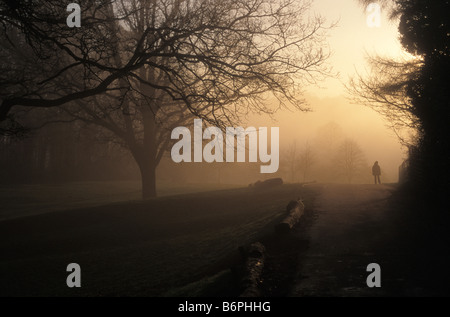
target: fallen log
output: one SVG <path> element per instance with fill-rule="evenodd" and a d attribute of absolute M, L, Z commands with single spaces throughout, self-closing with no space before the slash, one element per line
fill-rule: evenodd
<path fill-rule="evenodd" d="M 258 181 L 253 184 L 251 184 L 248 186 L 256 190 L 261 190 L 270 189 L 283 185 L 283 181 L 282 178 L 271 178 L 273 179 L 269 179 L 262 181 Z"/>
<path fill-rule="evenodd" d="M 285 233 L 290 231 L 300 220 L 304 213 L 304 209 L 305 207 L 302 201 L 299 199 L 300 200 L 288 202 L 289 203 L 286 208 L 286 215 L 281 222 L 276 225 L 274 230 L 278 233 Z"/>
<path fill-rule="evenodd" d="M 264 266 L 265 258 L 265 254 L 266 250 L 263 244 L 257 242 L 252 244 L 247 248 L 241 250 L 245 259 L 242 276 L 239 283 L 241 293 L 240 297 L 259 297 L 262 295 L 260 290 L 259 285 L 261 281 L 261 277 Z"/>

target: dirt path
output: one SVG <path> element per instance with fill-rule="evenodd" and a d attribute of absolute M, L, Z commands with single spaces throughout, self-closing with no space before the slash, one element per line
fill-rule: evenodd
<path fill-rule="evenodd" d="M 389 214 L 392 210 L 388 203 L 388 199 L 391 195 L 393 188 L 386 185 L 316 185 L 320 193 L 316 200 L 315 210 L 317 218 L 309 229 L 309 245 L 308 250 L 300 255 L 299 263 L 300 267 L 290 296 L 369 296 L 402 295 L 411 295 L 422 290 L 405 286 L 405 277 L 400 269 L 399 260 L 408 254 L 400 254 L 395 239 L 395 228 Z M 370 273 L 366 272 L 367 266 L 371 263 L 378 263 L 381 267 L 382 288 L 369 288 L 366 284 L 366 278 Z"/>

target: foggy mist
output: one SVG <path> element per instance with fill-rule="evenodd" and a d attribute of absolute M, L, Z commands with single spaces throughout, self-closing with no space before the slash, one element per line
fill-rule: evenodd
<path fill-rule="evenodd" d="M 421 296 L 450 294 L 448 209 L 450 141 L 449 83 L 450 79 L 448 1 L 414 0 L 244 0 L 157 0 L 88 0 L 70 4 L 56 0 L 0 1 L 0 227 L 0 296 L 137 296 L 174 298 L 162 311 L 213 313 L 217 311 L 277 311 L 274 298 L 289 297 L 297 310 L 307 296 Z M 239 297 L 242 301 L 193 303 L 192 297 Z M 265 299 L 247 301 L 246 297 Z"/>

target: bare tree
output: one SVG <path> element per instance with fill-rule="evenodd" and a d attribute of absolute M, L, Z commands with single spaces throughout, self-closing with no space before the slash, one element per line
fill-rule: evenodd
<path fill-rule="evenodd" d="M 297 148 L 297 140 L 294 140 L 285 151 L 282 158 L 282 164 L 287 172 L 288 176 L 292 182 L 295 182 L 297 179 L 296 175 L 298 174 L 299 166 L 299 154 Z"/>
<path fill-rule="evenodd" d="M 29 107 L 53 107 L 108 91 L 121 77 L 165 92 L 174 100 L 182 101 L 196 115 L 215 120 L 234 118 L 236 113 L 241 113 L 249 107 L 262 111 L 273 112 L 271 108 L 265 107 L 261 99 L 264 93 L 270 93 L 277 97 L 281 105 L 291 104 L 301 108 L 301 102 L 296 95 L 302 83 L 314 81 L 327 70 L 322 65 L 328 54 L 322 50 L 324 28 L 322 19 L 307 17 L 309 4 L 305 1 L 288 0 L 276 1 L 260 0 L 242 1 L 232 0 L 216 1 L 208 0 L 192 1 L 174 0 L 152 1 L 87 1 L 83 3 L 83 27 L 72 30 L 65 23 L 65 6 L 58 1 L 30 1 L 27 5 L 15 7 L 4 3 L 0 8 L 0 21 L 5 25 L 1 37 L 7 42 L 13 32 L 19 33 L 24 40 L 22 46 L 30 47 L 35 62 L 49 60 L 48 65 L 40 65 L 27 80 L 10 80 L 2 78 L 9 93 L 3 95 L 0 111 L 0 120 L 4 120 L 13 106 L 19 105 Z M 82 74 L 82 85 L 60 87 L 61 76 L 69 71 Z M 145 66 L 160 72 L 162 77 L 146 78 L 140 70 Z M 21 73 L 29 74 L 36 62 L 18 66 Z M 122 59 L 119 66 L 116 59 L 119 53 Z M 13 48 L 22 49 L 11 42 Z M 233 104 L 231 109 L 222 106 Z"/>
<path fill-rule="evenodd" d="M 317 131 L 316 141 L 315 142 L 324 159 L 328 159 L 333 156 L 336 152 L 338 146 L 342 141 L 344 137 L 344 134 L 340 125 L 333 121 L 332 121 L 320 127 Z"/>
<path fill-rule="evenodd" d="M 294 140 L 285 151 L 282 158 L 282 164 L 288 176 L 292 182 L 296 182 L 307 181 L 310 172 L 316 161 L 315 162 L 316 157 L 312 148 L 309 142 L 306 142 L 304 146 L 300 148 L 298 146 L 298 141 Z"/>
<path fill-rule="evenodd" d="M 316 156 L 314 152 L 312 147 L 309 142 L 306 142 L 304 146 L 301 150 L 299 156 L 299 169 L 303 179 L 303 183 L 307 181 L 312 168 L 316 162 Z"/>
<path fill-rule="evenodd" d="M 346 139 L 341 144 L 338 149 L 337 156 L 335 160 L 336 163 L 337 173 L 345 177 L 345 178 L 348 183 L 352 183 L 356 176 L 359 176 L 366 164 L 366 162 L 364 154 L 360 147 L 354 140 L 350 139 Z"/>
<path fill-rule="evenodd" d="M 0 111 L 0 121 L 7 119 L 14 120 L 12 107 L 58 107 L 73 102 L 63 109 L 72 117 L 102 126 L 120 140 L 131 151 L 141 170 L 144 197 L 156 196 L 155 169 L 169 142 L 167 136 L 172 126 L 184 122 L 188 114 L 205 119 L 208 123 L 220 126 L 237 123 L 240 118 L 250 112 L 273 113 L 284 106 L 303 110 L 303 104 L 300 96 L 302 85 L 318 80 L 328 73 L 324 63 L 329 54 L 322 49 L 325 29 L 321 18 L 308 16 L 309 1 L 293 0 L 270 1 L 266 0 L 225 0 L 221 1 L 205 0 L 87 1 L 83 3 L 83 27 L 73 30 L 65 26 L 65 6 L 57 1 L 35 1 L 27 6 L 16 8 L 6 5 L 0 7 L 0 20 L 5 26 L 1 35 L 9 57 L 19 50 L 27 51 L 26 63 L 12 63 L 18 70 L 10 69 L 10 73 L 31 74 L 27 78 L 0 76 L 2 83 Z M 271 107 L 264 101 L 273 96 L 278 102 L 278 107 Z M 17 46 L 9 40 L 13 33 L 21 40 Z"/>
<path fill-rule="evenodd" d="M 370 68 L 370 73 L 366 75 L 357 74 L 356 78 L 351 79 L 347 87 L 352 99 L 355 103 L 365 105 L 382 115 L 388 125 L 396 134 L 404 145 L 411 145 L 411 136 L 408 140 L 409 136 L 420 130 L 420 122 L 415 112 L 416 110 L 412 104 L 407 92 L 408 87 L 411 81 L 415 79 L 419 74 L 422 63 L 421 59 L 397 60 L 378 56 L 376 57 L 368 57 Z"/>

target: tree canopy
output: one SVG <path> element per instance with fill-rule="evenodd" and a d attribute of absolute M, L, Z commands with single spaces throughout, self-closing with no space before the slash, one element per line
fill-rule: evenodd
<path fill-rule="evenodd" d="M 308 2 L 292 0 L 269 1 L 265 0 L 240 1 L 236 0 L 215 1 L 211 0 L 190 1 L 176 0 L 150 1 L 84 1 L 80 3 L 82 10 L 82 28 L 67 28 L 65 5 L 57 0 L 43 1 L 21 1 L 17 7 L 5 2 L 0 8 L 2 55 L 8 63 L 2 63 L 0 121 L 5 120 L 14 106 L 38 107 L 56 107 L 71 101 L 125 88 L 135 89 L 136 84 L 142 84 L 166 93 L 172 100 L 183 102 L 193 114 L 220 122 L 234 117 L 240 106 L 251 107 L 255 110 L 271 112 L 270 108 L 264 106 L 260 98 L 265 92 L 274 95 L 282 105 L 288 104 L 301 107 L 299 96 L 301 85 L 306 81 L 313 81 L 325 73 L 324 62 L 328 54 L 323 49 L 323 22 L 321 18 L 308 16 Z M 157 72 L 159 77 L 148 79 L 140 72 L 145 66 Z M 117 87 L 117 82 L 124 77 L 128 87 Z M 223 107 L 232 103 L 232 109 Z"/>
<path fill-rule="evenodd" d="M 55 109 L 59 120 L 79 120 L 102 127 L 114 139 L 126 147 L 134 157 L 142 173 L 144 197 L 155 196 L 155 170 L 170 141 L 170 130 L 195 116 L 220 127 L 235 123 L 250 112 L 271 114 L 283 107 L 305 110 L 301 92 L 305 85 L 317 81 L 330 73 L 325 63 L 329 53 L 326 49 L 325 36 L 326 28 L 322 17 L 310 15 L 310 1 L 298 0 L 194 0 L 88 0 L 79 2 L 82 12 L 81 27 L 71 28 L 66 25 L 66 4 L 55 0 L 30 0 L 14 5 L 8 1 L 0 5 L 0 21 L 4 27 L 0 30 L 0 56 L 2 60 L 0 78 L 0 123 L 3 133 L 15 133 L 27 124 L 22 115 L 36 108 Z"/>

